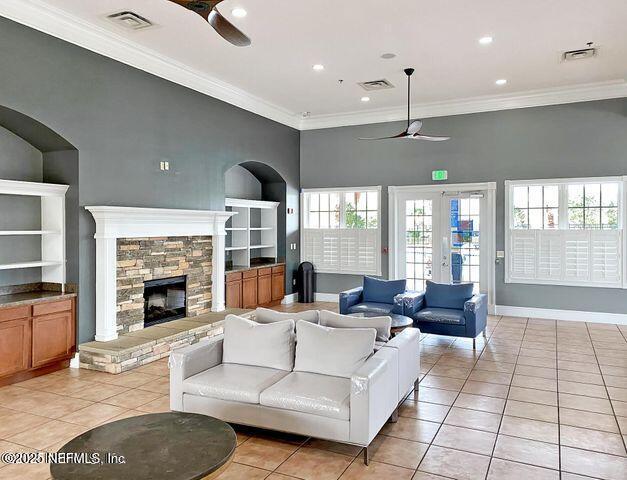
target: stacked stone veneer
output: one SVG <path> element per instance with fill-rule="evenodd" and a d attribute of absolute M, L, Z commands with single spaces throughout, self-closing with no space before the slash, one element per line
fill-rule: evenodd
<path fill-rule="evenodd" d="M 144 327 L 144 281 L 181 276 L 186 276 L 187 316 L 192 317 L 210 312 L 212 296 L 211 288 L 212 264 L 212 238 L 208 236 L 191 236 L 187 237 L 162 237 L 117 239 L 117 330 L 119 334 L 138 330 Z"/>

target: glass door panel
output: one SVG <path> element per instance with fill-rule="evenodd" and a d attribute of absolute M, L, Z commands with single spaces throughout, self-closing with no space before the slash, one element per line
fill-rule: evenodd
<path fill-rule="evenodd" d="M 426 199 L 406 200 L 405 205 L 405 270 L 408 289 L 420 291 L 425 288 L 426 280 L 433 280 L 433 200 Z"/>
<path fill-rule="evenodd" d="M 481 270 L 480 265 L 481 252 L 480 231 L 481 205 L 483 198 L 478 196 L 458 196 L 456 197 L 444 197 L 449 214 L 448 228 L 449 234 L 443 243 L 444 250 L 442 266 L 443 280 L 453 283 L 473 283 L 475 293 L 479 293 L 481 286 Z"/>

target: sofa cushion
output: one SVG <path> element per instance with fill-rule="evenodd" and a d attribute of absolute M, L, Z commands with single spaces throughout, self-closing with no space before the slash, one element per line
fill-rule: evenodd
<path fill-rule="evenodd" d="M 294 360 L 295 341 L 294 328 L 294 320 L 284 320 L 268 324 L 261 324 L 254 321 L 233 315 L 227 315 L 224 326 L 223 363 L 228 363 L 257 366 L 289 371 L 293 370 Z"/>
<path fill-rule="evenodd" d="M 231 364 L 221 364 L 183 380 L 183 393 L 208 397 L 222 400 L 258 404 L 260 393 L 289 374 L 289 372 L 269 368 Z"/>
<path fill-rule="evenodd" d="M 418 322 L 424 321 L 428 322 L 457 325 L 465 325 L 465 318 L 463 310 L 439 308 L 426 308 L 416 313 L 413 317 Z"/>
<path fill-rule="evenodd" d="M 291 319 L 295 321 L 300 320 L 304 320 L 313 323 L 317 323 L 319 322 L 317 310 L 309 310 L 301 312 L 296 312 L 292 313 L 286 312 L 280 312 L 266 308 L 258 307 L 254 313 L 254 320 L 260 323 L 271 323 L 283 320 Z"/>
<path fill-rule="evenodd" d="M 373 353 L 376 334 L 376 330 L 372 328 L 362 328 L 342 329 L 326 327 L 299 320 L 296 326 L 296 333 L 297 339 L 294 371 L 300 371 L 349 378 L 366 360 Z"/>
<path fill-rule="evenodd" d="M 386 342 L 390 339 L 391 319 L 389 316 L 357 317 L 353 317 L 349 315 L 343 315 L 326 310 L 319 311 L 320 325 L 337 328 L 375 328 L 377 332 L 376 341 Z"/>
<path fill-rule="evenodd" d="M 302 372 L 292 372 L 262 392 L 260 396 L 260 405 L 290 410 L 344 420 L 350 420 L 350 391 L 351 381 L 345 378 Z"/>
<path fill-rule="evenodd" d="M 352 306 L 348 309 L 349 313 L 373 313 L 379 315 L 388 315 L 392 312 L 394 308 L 394 304 L 383 303 L 369 302 L 363 302 Z"/>
<path fill-rule="evenodd" d="M 426 284 L 425 301 L 427 307 L 455 309 L 463 310 L 465 302 L 473 296 L 473 283 L 447 284 L 443 284 L 427 281 Z"/>
<path fill-rule="evenodd" d="M 399 294 L 404 293 L 406 288 L 406 279 L 396 280 L 386 280 L 365 276 L 363 282 L 363 302 L 369 302 L 394 304 L 394 297 Z"/>

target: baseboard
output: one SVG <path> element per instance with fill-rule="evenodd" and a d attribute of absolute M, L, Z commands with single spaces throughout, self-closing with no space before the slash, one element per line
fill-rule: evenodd
<path fill-rule="evenodd" d="M 76 352 L 74 356 L 70 360 L 69 367 L 72 368 L 79 368 L 79 352 Z"/>
<path fill-rule="evenodd" d="M 627 325 L 627 314 L 567 310 L 526 307 L 495 305 L 495 315 L 548 319 L 596 323 L 603 323 Z"/>
<path fill-rule="evenodd" d="M 326 302 L 339 302 L 339 294 L 329 293 L 316 292 L 314 295 L 314 299 L 315 301 Z"/>
<path fill-rule="evenodd" d="M 281 304 L 286 305 L 296 303 L 298 300 L 298 293 L 293 293 L 285 296 L 281 302 Z"/>

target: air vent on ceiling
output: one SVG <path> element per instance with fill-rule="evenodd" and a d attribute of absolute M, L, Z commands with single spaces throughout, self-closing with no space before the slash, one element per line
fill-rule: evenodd
<path fill-rule="evenodd" d="M 584 48 L 586 49 L 573 50 L 564 52 L 563 56 L 564 60 L 569 61 L 584 59 L 590 58 L 594 57 L 597 53 L 597 48 Z"/>
<path fill-rule="evenodd" d="M 142 30 L 153 26 L 153 23 L 147 19 L 131 11 L 122 11 L 107 16 L 108 19 L 117 24 L 127 29 L 134 30 Z"/>
<path fill-rule="evenodd" d="M 380 79 L 382 80 L 377 80 L 362 82 L 357 83 L 366 91 L 380 90 L 394 88 L 394 85 L 386 79 Z"/>

